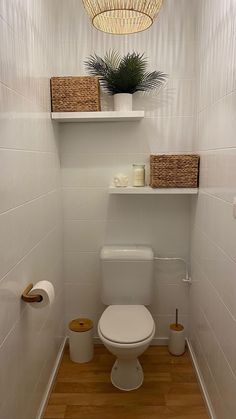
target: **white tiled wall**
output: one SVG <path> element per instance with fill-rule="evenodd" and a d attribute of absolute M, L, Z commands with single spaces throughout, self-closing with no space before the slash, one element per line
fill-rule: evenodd
<path fill-rule="evenodd" d="M 157 96 L 152 94 L 145 97 L 136 94 L 134 100 L 134 108 L 145 109 L 146 117 L 142 122 L 118 123 L 65 124 L 60 129 L 60 144 L 64 215 L 65 249 L 64 259 L 67 300 L 66 321 L 75 316 L 88 316 L 93 318 L 96 323 L 104 307 L 100 304 L 99 285 L 99 250 L 103 244 L 131 244 L 138 243 L 151 245 L 158 256 L 179 256 L 188 258 L 190 198 L 182 196 L 109 196 L 107 188 L 116 172 L 124 171 L 130 175 L 132 163 L 139 162 L 149 164 L 149 154 L 161 152 L 180 152 L 191 151 L 195 129 L 195 62 L 195 2 L 190 0 L 169 0 L 165 2 L 159 17 L 151 29 L 145 32 L 127 37 L 106 35 L 93 29 L 83 9 L 81 2 L 71 0 L 61 3 L 61 9 L 58 15 L 58 29 L 57 46 L 58 56 L 56 74 L 65 75 L 77 75 L 86 73 L 82 62 L 92 53 L 103 54 L 111 48 L 116 48 L 122 53 L 135 50 L 146 54 L 150 63 L 150 69 L 159 69 L 169 74 L 168 84 Z M 168 326 L 173 319 L 175 308 L 179 307 L 181 318 L 187 328 L 188 316 L 188 286 L 181 282 L 185 269 L 181 263 L 171 262 L 160 262 L 155 265 L 156 291 L 152 307 L 152 312 L 157 323 L 157 337 L 168 337 Z"/>
<path fill-rule="evenodd" d="M 236 249 L 236 221 L 233 217 L 233 198 L 236 194 L 236 148 L 235 125 L 236 99 L 235 82 L 236 78 L 235 31 L 236 3 L 232 0 L 198 0 L 198 62 L 197 66 L 199 99 L 197 109 L 197 135 L 194 149 L 201 154 L 200 193 L 198 199 L 194 199 L 192 210 L 193 216 L 192 247 L 192 274 L 194 282 L 191 288 L 191 317 L 190 340 L 199 364 L 217 419 L 234 419 L 236 415 L 236 308 Z"/>
<path fill-rule="evenodd" d="M 191 257 L 193 283 L 190 294 L 191 310 L 190 340 L 206 385 L 217 419 L 235 419 L 236 364 L 235 253 L 236 225 L 232 215 L 232 200 L 236 193 L 236 144 L 235 139 L 236 65 L 236 6 L 234 0 L 166 0 L 157 20 L 151 29 L 140 34 L 124 37 L 102 34 L 91 27 L 80 0 L 1 0 L 0 5 L 0 110 L 1 114 L 0 133 L 0 302 L 0 417 L 6 419 L 31 419 L 35 416 L 63 336 L 63 306 L 61 209 L 60 180 L 62 184 L 64 220 L 64 270 L 66 289 L 66 321 L 75 316 L 88 316 L 97 321 L 102 310 L 99 293 L 99 249 L 104 244 L 126 244 L 141 243 L 151 245 L 157 255 L 188 257 L 190 229 L 192 230 Z M 66 124 L 60 128 L 61 181 L 57 145 L 58 127 L 50 121 L 49 77 L 56 74 L 73 75 L 84 74 L 83 60 L 91 53 L 103 54 L 111 48 L 116 48 L 122 53 L 134 50 L 146 53 L 152 69 L 159 69 L 169 74 L 168 83 L 157 97 L 135 95 L 134 108 L 145 109 L 146 117 L 141 122 L 119 123 Z M 201 154 L 200 194 L 192 203 L 192 228 L 190 224 L 190 202 L 187 196 L 109 196 L 107 188 L 115 172 L 126 171 L 130 176 L 132 162 L 148 163 L 149 153 L 170 152 L 188 152 L 194 150 Z M 166 337 L 176 306 L 181 310 L 180 318 L 187 328 L 189 312 L 189 289 L 181 281 L 185 271 L 181 263 L 158 262 L 155 267 L 155 294 L 151 309 L 157 324 L 157 337 Z M 25 286 L 40 279 L 49 279 L 56 288 L 56 301 L 51 309 L 35 311 L 21 302 L 20 295 Z M 196 39 L 195 22 L 199 22 Z"/>
<path fill-rule="evenodd" d="M 35 418 L 63 337 L 63 311 L 62 253 L 60 171 L 56 136 L 58 130 L 52 124 L 50 118 L 49 78 L 52 73 L 53 54 L 52 39 L 49 28 L 53 31 L 53 15 L 49 2 L 34 0 L 1 0 L 0 5 L 0 140 L 0 165 L 1 169 L 0 184 L 0 299 L 0 417 L 6 419 L 30 419 Z M 20 298 L 22 291 L 31 282 L 35 283 L 42 279 L 47 279 L 55 285 L 56 297 L 54 305 L 43 310 L 35 310 L 28 306 Z"/>

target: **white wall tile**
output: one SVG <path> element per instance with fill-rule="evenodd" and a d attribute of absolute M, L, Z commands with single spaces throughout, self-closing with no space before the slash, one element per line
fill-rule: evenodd
<path fill-rule="evenodd" d="M 235 147 L 235 86 L 234 82 L 235 68 L 235 2 L 226 0 L 220 1 L 207 0 L 198 2 L 198 21 L 197 64 L 199 100 L 197 106 L 197 130 L 194 143 L 195 151 L 199 153 L 201 158 L 200 192 L 198 198 L 194 199 L 192 209 L 192 237 L 191 252 L 193 284 L 191 288 L 191 325 L 190 340 L 193 345 L 196 357 L 217 419 L 224 418 L 232 419 L 236 414 L 235 395 L 236 386 L 235 373 L 235 257 L 236 224 L 232 212 L 232 202 L 235 195 L 236 179 L 234 171 Z"/>
<path fill-rule="evenodd" d="M 224 96 L 210 106 L 206 108 L 199 113 L 198 120 L 199 131 L 203 134 L 198 137 L 197 142 L 197 150 L 211 150 L 215 149 L 231 147 L 235 147 L 235 126 L 234 113 L 236 96 L 235 92 L 231 93 L 231 94 Z"/>
<path fill-rule="evenodd" d="M 149 116 L 181 117 L 194 116 L 195 112 L 195 88 L 194 79 L 183 79 L 179 78 L 173 79 L 169 78 L 167 81 L 163 89 L 161 89 L 158 93 L 154 92 L 148 94 L 134 93 L 134 109 L 138 109 L 145 110 L 146 116 L 151 117 Z"/>
<path fill-rule="evenodd" d="M 56 124 L 52 124 L 49 112 L 45 111 L 38 105 L 33 103 L 20 94 L 18 94 L 10 88 L 7 87 L 0 82 L 0 95 L 1 99 L 0 104 L 1 117 L 0 134 L 0 147 L 9 149 L 9 148 L 29 150 L 50 151 L 57 152 L 57 143 L 56 139 L 58 130 Z"/>
<path fill-rule="evenodd" d="M 175 309 L 178 308 L 180 315 L 188 315 L 189 309 L 189 287 L 187 284 L 181 283 L 177 285 L 175 284 L 170 284 L 166 285 L 163 281 L 157 281 L 154 300 L 153 305 L 153 310 L 156 314 L 156 316 L 161 315 L 169 315 L 171 312 L 174 318 L 175 313 Z"/>
<path fill-rule="evenodd" d="M 145 118 L 144 120 L 137 122 L 132 122 L 128 123 L 124 122 L 114 123 L 110 122 L 102 123 L 103 122 L 88 124 L 81 124 L 78 130 L 78 125 L 73 123 L 69 124 L 63 124 L 60 130 L 60 148 L 62 153 L 82 154 L 85 153 L 98 154 L 131 153 L 136 153 L 140 152 L 140 144 L 148 128 L 149 127 Z"/>
<path fill-rule="evenodd" d="M 0 344 L 6 336 L 21 315 L 26 306 L 20 299 L 22 292 L 31 281 L 35 282 L 45 279 L 53 283 L 56 294 L 59 292 L 62 286 L 61 269 L 62 262 L 59 255 L 61 254 L 61 233 L 59 229 L 55 229 L 40 242 L 18 263 L 11 270 L 0 282 L 1 317 L 0 324 Z M 44 316 L 43 311 L 40 315 Z"/>
<path fill-rule="evenodd" d="M 2 176 L 0 182 L 0 191 L 3 198 L 0 205 L 0 212 L 3 212 L 33 199 L 41 195 L 51 191 L 57 189 L 59 185 L 59 175 L 58 177 L 59 164 L 54 153 L 51 153 L 8 150 L 0 148 L 0 163 L 2 170 Z M 8 184 L 8 188 L 5 187 L 6 183 Z"/>
<path fill-rule="evenodd" d="M 236 194 L 236 185 L 235 180 L 236 176 L 235 169 L 236 149 L 229 148 L 231 149 L 221 149 L 214 151 L 202 153 L 201 158 L 201 177 L 200 181 L 202 186 L 202 189 L 208 193 L 216 196 L 222 199 L 231 203 L 233 202 L 233 199 Z"/>
<path fill-rule="evenodd" d="M 132 180 L 132 163 L 146 164 L 146 182 L 149 183 L 149 157 L 151 153 L 191 152 L 195 134 L 195 22 L 195 1 L 181 0 L 177 3 L 172 0 L 165 2 L 158 18 L 150 30 L 130 36 L 114 36 L 96 31 L 91 25 L 80 2 L 70 0 L 67 7 L 62 1 L 62 9 L 57 17 L 59 30 L 57 44 L 58 57 L 55 68 L 57 74 L 71 75 L 86 74 L 83 62 L 89 54 L 95 52 L 102 55 L 109 49 L 116 48 L 122 54 L 135 50 L 147 55 L 150 70 L 161 70 L 169 74 L 168 82 L 163 90 L 148 95 L 134 94 L 134 109 L 145 109 L 145 117 L 141 122 L 121 123 L 68 124 L 61 125 L 60 136 L 60 146 L 64 209 L 65 249 L 65 276 L 71 290 L 75 289 L 73 283 L 80 284 L 98 280 L 99 275 L 96 271 L 98 252 L 103 244 L 146 244 L 152 246 L 155 252 L 160 255 L 188 257 L 189 245 L 189 197 L 108 196 L 107 188 L 115 174 L 122 172 L 128 175 L 130 184 Z M 172 263 L 156 267 L 155 274 L 156 281 L 163 280 L 158 299 L 167 300 L 165 317 L 162 328 L 158 332 L 158 336 L 168 336 L 168 323 L 173 312 L 173 292 L 178 289 L 176 303 L 182 307 L 187 320 L 187 299 L 186 290 L 180 281 L 184 273 L 184 267 Z M 66 319 L 79 313 L 74 295 L 67 307 Z M 97 323 L 101 310 L 90 308 L 85 314 L 92 317 Z M 84 305 L 90 307 L 90 293 L 86 291 Z M 103 99 L 102 106 L 108 108 L 112 103 Z M 81 37 L 85 37 L 83 45 L 77 43 Z"/>
<path fill-rule="evenodd" d="M 61 155 L 62 173 L 62 182 L 64 187 L 106 187 L 110 184 L 112 177 L 114 173 L 114 167 L 115 154 L 97 154 L 93 153 L 79 154 L 72 154 L 66 153 Z"/>
<path fill-rule="evenodd" d="M 169 338 L 169 327 L 175 320 L 175 313 L 171 314 L 167 316 L 163 314 L 163 316 L 158 314 L 156 317 L 154 314 L 154 318 L 156 326 L 156 336 L 160 338 Z M 185 330 L 186 336 L 188 335 L 188 326 L 189 316 L 180 316 L 179 319 L 180 323 L 183 325 Z"/>
<path fill-rule="evenodd" d="M 65 252 L 64 257 L 64 272 L 65 282 L 75 283 L 80 282 L 98 282 L 100 279 L 100 264 L 99 253 L 93 252 Z"/>
<path fill-rule="evenodd" d="M 1 318 L 0 323 L 0 359 L 1 367 L 0 390 L 0 416 L 6 418 L 30 419 L 36 415 L 64 334 L 62 264 L 62 241 L 60 175 L 57 142 L 57 127 L 52 124 L 50 117 L 50 105 L 49 82 L 53 61 L 51 35 L 53 16 L 49 2 L 16 0 L 2 0 L 0 4 L 1 61 L 0 66 L 0 163 L 1 169 L 0 192 L 1 197 L 0 210 L 0 252 L 1 256 L 0 281 Z M 22 292 L 29 283 L 34 283 L 45 278 L 54 284 L 56 298 L 53 306 L 37 311 L 27 306 L 21 299 Z M 41 370 L 44 371 L 40 385 L 37 386 Z"/>
<path fill-rule="evenodd" d="M 107 217 L 109 197 L 108 193 L 107 188 L 65 188 L 63 191 L 63 212 L 65 220 L 105 220 Z"/>
<path fill-rule="evenodd" d="M 150 154 L 162 153 L 191 152 L 192 150 L 195 134 L 195 117 L 158 117 L 156 118 L 149 118 L 145 119 L 145 131 L 143 132 L 141 146 L 141 151 Z"/>
<path fill-rule="evenodd" d="M 104 243 L 105 233 L 105 221 L 79 220 L 69 220 L 64 222 L 64 235 L 65 251 L 76 251 L 97 252 Z"/>
<path fill-rule="evenodd" d="M 104 309 L 104 307 L 101 301 L 99 291 L 99 284 L 94 282 L 89 282 L 80 282 L 66 283 L 66 290 L 67 288 L 66 297 L 66 303 L 67 311 L 71 311 L 70 307 L 77 308 L 77 313 L 76 317 L 85 317 L 86 313 L 91 313 L 93 315 L 100 311 Z"/>

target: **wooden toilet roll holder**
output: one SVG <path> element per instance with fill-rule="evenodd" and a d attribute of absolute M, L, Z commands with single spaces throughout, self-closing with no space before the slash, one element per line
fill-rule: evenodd
<path fill-rule="evenodd" d="M 41 302 L 43 299 L 42 295 L 38 294 L 29 294 L 29 293 L 32 289 L 33 288 L 33 284 L 31 282 L 23 292 L 21 298 L 24 301 L 30 303 L 37 302 Z"/>

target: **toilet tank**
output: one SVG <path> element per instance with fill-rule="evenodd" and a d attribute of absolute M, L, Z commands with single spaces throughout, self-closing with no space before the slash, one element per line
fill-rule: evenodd
<path fill-rule="evenodd" d="M 103 303 L 107 305 L 124 304 L 134 304 L 149 305 L 151 302 L 153 291 L 153 268 L 154 256 L 152 248 L 147 246 L 141 246 L 104 246 L 101 250 L 100 256 L 101 262 L 101 298 Z"/>

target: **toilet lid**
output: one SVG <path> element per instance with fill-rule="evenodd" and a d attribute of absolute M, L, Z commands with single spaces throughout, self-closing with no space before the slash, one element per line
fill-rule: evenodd
<path fill-rule="evenodd" d="M 134 343 L 142 341 L 148 338 L 152 334 L 154 327 L 154 321 L 150 313 L 145 306 L 141 305 L 113 305 L 108 307 L 103 313 L 100 319 L 99 324 L 100 331 L 105 338 L 111 341 L 118 343 Z"/>

